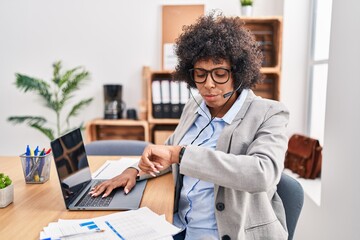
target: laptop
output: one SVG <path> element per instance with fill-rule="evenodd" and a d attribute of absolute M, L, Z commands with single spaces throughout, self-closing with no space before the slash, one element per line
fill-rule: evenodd
<path fill-rule="evenodd" d="M 65 205 L 68 210 L 124 210 L 137 209 L 139 208 L 144 189 L 147 181 L 138 181 L 132 190 L 126 195 L 123 190 L 123 188 L 116 188 L 107 198 L 102 198 L 101 195 L 97 197 L 91 197 L 88 193 L 92 187 L 100 182 L 106 180 L 92 179 L 92 178 L 81 132 L 79 128 L 74 130 L 52 141 L 51 144 L 52 151 Z"/>

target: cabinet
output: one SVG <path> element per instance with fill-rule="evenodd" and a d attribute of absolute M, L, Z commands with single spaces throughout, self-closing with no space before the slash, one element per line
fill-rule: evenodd
<path fill-rule="evenodd" d="M 153 102 L 154 98 L 160 98 L 161 96 L 154 97 L 152 86 L 153 81 L 161 81 L 169 83 L 172 79 L 171 71 L 153 71 L 148 67 L 143 67 L 143 82 L 146 91 L 145 96 L 145 100 L 147 108 L 147 122 L 148 120 L 150 135 L 149 133 L 150 141 L 156 144 L 163 144 L 167 138 L 173 131 L 176 127 L 179 121 L 179 118 L 161 117 L 162 118 L 156 117 L 154 106 L 154 103 L 157 104 L 157 101 Z M 161 86 L 159 85 L 157 90 L 161 92 Z M 179 104 L 180 107 L 180 101 Z"/>
<path fill-rule="evenodd" d="M 255 86 L 253 90 L 257 95 L 262 97 L 276 100 L 280 100 L 280 87 L 281 67 L 282 45 L 282 17 L 262 17 L 260 18 L 248 17 L 243 19 L 246 27 L 254 34 L 255 38 L 259 45 L 263 53 L 264 57 L 262 64 L 261 72 L 265 75 L 265 79 L 262 83 Z"/>
<path fill-rule="evenodd" d="M 86 138 L 87 142 L 98 140 L 116 139 L 139 140 L 150 141 L 149 134 L 149 126 L 147 121 L 141 120 L 133 120 L 121 119 L 117 120 L 99 119 L 94 119 L 86 124 Z"/>
<path fill-rule="evenodd" d="M 243 18 L 245 25 L 254 35 L 256 40 L 260 46 L 264 56 L 261 71 L 265 76 L 264 81 L 253 88 L 255 94 L 264 98 L 279 100 L 280 98 L 280 86 L 282 43 L 282 17 L 247 17 Z M 143 82 L 145 99 L 147 111 L 147 119 L 149 124 L 150 140 L 156 144 L 163 144 L 166 139 L 173 131 L 177 125 L 179 120 L 171 118 L 160 118 L 154 117 L 154 99 L 152 87 L 152 83 L 155 81 L 172 80 L 171 71 L 154 71 L 147 67 L 143 67 Z"/>

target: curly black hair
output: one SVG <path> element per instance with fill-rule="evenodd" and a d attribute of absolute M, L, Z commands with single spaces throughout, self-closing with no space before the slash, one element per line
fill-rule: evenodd
<path fill-rule="evenodd" d="M 189 69 L 193 68 L 195 63 L 200 60 L 211 60 L 215 63 L 219 63 L 223 60 L 230 60 L 232 74 L 234 81 L 234 86 L 241 86 L 238 91 L 249 88 L 262 81 L 263 77 L 260 71 L 263 55 L 253 35 L 248 29 L 244 27 L 244 22 L 238 17 L 225 17 L 221 14 L 217 15 L 213 12 L 199 18 L 196 23 L 188 26 L 184 26 L 182 34 L 176 39 L 175 52 L 178 58 L 178 63 L 173 74 L 174 79 L 185 81 L 189 87 L 197 88 L 195 84 L 192 80 L 189 74 Z"/>

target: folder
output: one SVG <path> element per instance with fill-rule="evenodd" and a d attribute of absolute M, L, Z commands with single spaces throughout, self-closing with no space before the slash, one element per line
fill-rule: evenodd
<path fill-rule="evenodd" d="M 171 114 L 170 94 L 170 80 L 164 79 L 166 80 L 161 80 L 161 98 L 162 110 L 163 110 L 162 114 L 162 118 L 170 118 Z"/>
<path fill-rule="evenodd" d="M 161 81 L 159 80 L 153 80 L 151 85 L 152 91 L 152 103 L 153 111 L 152 113 L 154 118 L 161 118 L 163 117 L 162 114 L 163 113 L 161 101 L 162 101 L 161 94 Z"/>
<path fill-rule="evenodd" d="M 182 81 L 180 83 L 180 112 L 182 113 L 184 107 L 186 103 L 189 99 L 190 95 L 190 91 L 188 87 L 186 82 Z"/>
<path fill-rule="evenodd" d="M 181 113 L 180 108 L 180 83 L 177 81 L 171 81 L 170 84 L 170 89 L 171 97 L 170 101 L 171 105 L 171 118 L 180 118 Z"/>

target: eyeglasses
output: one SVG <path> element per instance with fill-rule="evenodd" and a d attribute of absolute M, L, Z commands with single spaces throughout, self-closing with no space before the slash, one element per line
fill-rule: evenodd
<path fill-rule="evenodd" d="M 220 84 L 225 84 L 230 78 L 230 70 L 225 68 L 219 67 L 220 68 L 216 68 L 209 70 L 204 69 L 200 68 L 194 68 L 189 70 L 189 72 L 191 79 L 196 83 L 200 83 L 198 84 L 204 83 L 207 79 L 209 72 L 210 74 L 212 79 L 215 83 Z"/>

